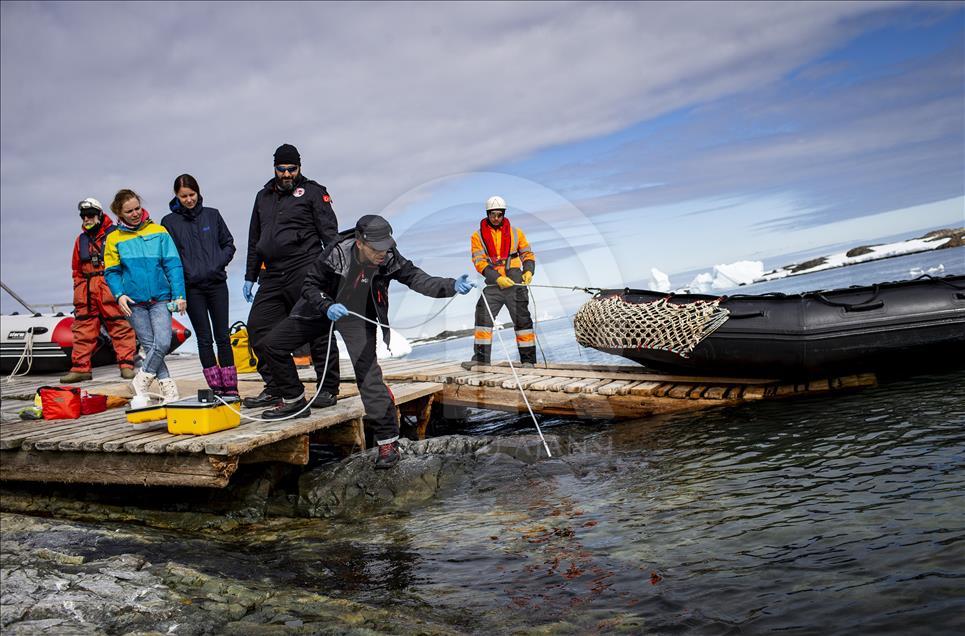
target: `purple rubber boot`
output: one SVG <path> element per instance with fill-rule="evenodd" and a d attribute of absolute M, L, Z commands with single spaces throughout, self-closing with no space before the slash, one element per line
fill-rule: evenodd
<path fill-rule="evenodd" d="M 218 366 L 203 368 L 203 375 L 208 385 L 216 395 L 221 395 L 224 390 L 222 383 L 221 375 Z"/>
<path fill-rule="evenodd" d="M 236 366 L 220 367 L 220 375 L 222 391 L 225 397 L 239 397 Z"/>

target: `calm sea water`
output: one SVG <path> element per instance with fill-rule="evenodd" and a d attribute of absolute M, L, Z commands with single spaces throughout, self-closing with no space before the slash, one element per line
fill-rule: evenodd
<path fill-rule="evenodd" d="M 544 419 L 545 430 L 571 438 L 579 449 L 580 473 L 496 484 L 489 492 L 450 498 L 403 522 L 411 549 L 419 555 L 412 589 L 431 602 L 464 607 L 477 619 L 473 628 L 501 631 L 561 621 L 583 631 L 731 633 L 963 633 L 965 610 L 965 372 L 931 377 L 918 377 L 861 392 L 631 422 L 581 423 Z M 740 292 L 796 292 L 907 279 L 942 266 L 940 275 L 965 274 L 965 248 L 895 258 L 741 288 Z M 623 361 L 575 344 L 569 319 L 544 322 L 538 329 L 545 356 L 550 360 Z M 529 418 L 476 412 L 463 432 L 531 433 Z M 412 357 L 469 358 L 470 338 L 418 346 Z"/>
<path fill-rule="evenodd" d="M 577 473 L 547 471 L 544 477 L 510 479 L 445 499 L 419 514 L 395 521 L 390 535 L 413 557 L 404 591 L 435 607 L 464 608 L 471 631 L 505 633 L 527 626 L 566 623 L 577 633 L 624 631 L 630 633 L 700 633 L 919 634 L 962 633 L 965 604 L 965 373 L 950 376 L 916 379 L 855 394 L 632 422 L 584 424 L 556 422 L 547 431 L 570 438 L 578 451 L 567 460 Z"/>

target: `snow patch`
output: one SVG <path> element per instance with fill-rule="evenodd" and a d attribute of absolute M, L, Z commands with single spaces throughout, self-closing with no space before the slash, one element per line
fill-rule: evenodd
<path fill-rule="evenodd" d="M 847 251 L 835 253 L 824 257 L 822 262 L 806 269 L 792 269 L 796 266 L 785 266 L 768 272 L 752 282 L 768 281 L 783 278 L 792 275 L 805 274 L 838 267 L 891 257 L 933 250 L 952 239 L 944 238 L 936 240 L 927 240 L 920 238 L 873 246 L 868 246 L 868 252 L 853 256 L 848 256 Z"/>

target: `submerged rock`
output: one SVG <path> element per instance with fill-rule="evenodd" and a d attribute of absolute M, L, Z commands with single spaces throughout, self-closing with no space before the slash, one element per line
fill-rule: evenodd
<path fill-rule="evenodd" d="M 505 483 L 505 479 L 516 479 L 529 466 L 546 459 L 544 447 L 537 436 L 487 437 L 451 435 L 414 442 L 404 439 L 398 441 L 402 460 L 390 470 L 375 470 L 373 465 L 377 448 L 358 454 L 339 463 L 321 467 L 306 473 L 299 480 L 298 513 L 311 517 L 332 517 L 344 514 L 409 510 L 460 484 L 470 487 L 476 485 L 486 489 L 488 483 Z M 551 436 L 546 439 L 555 456 L 561 453 L 561 441 Z M 564 472 L 571 471 L 564 463 Z"/>

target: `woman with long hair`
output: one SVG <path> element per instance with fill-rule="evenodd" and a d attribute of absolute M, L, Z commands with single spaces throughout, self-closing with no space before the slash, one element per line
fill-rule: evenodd
<path fill-rule="evenodd" d="M 170 212 L 161 221 L 176 245 L 183 264 L 186 287 L 187 311 L 197 337 L 199 353 L 205 379 L 211 389 L 218 395 L 238 397 L 237 375 L 228 333 L 228 310 L 229 304 L 226 267 L 236 252 L 232 236 L 218 209 L 204 206 L 198 182 L 191 174 L 182 174 L 175 179 L 173 188 L 175 196 L 169 203 Z M 217 343 L 217 359 L 213 350 Z"/>

